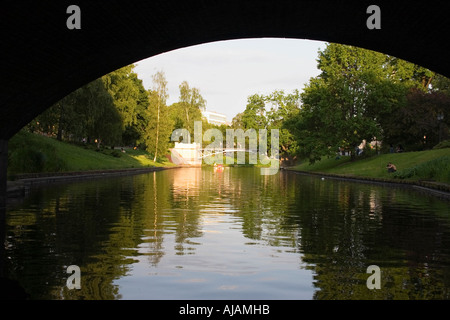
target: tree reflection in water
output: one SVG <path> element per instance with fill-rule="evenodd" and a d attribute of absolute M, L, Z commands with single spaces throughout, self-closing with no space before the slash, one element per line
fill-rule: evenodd
<path fill-rule="evenodd" d="M 449 256 L 450 241 L 448 201 L 411 190 L 333 180 L 323 180 L 308 176 L 282 172 L 273 176 L 261 176 L 257 168 L 226 168 L 220 171 L 209 168 L 183 168 L 127 177 L 103 179 L 44 187 L 34 190 L 24 202 L 8 209 L 6 217 L 6 250 L 5 269 L 8 277 L 17 280 L 34 299 L 121 299 L 126 291 L 124 280 L 138 277 L 142 264 L 147 265 L 142 275 L 160 277 L 170 260 L 175 271 L 167 270 L 168 274 L 178 276 L 183 272 L 194 271 L 246 274 L 249 270 L 262 274 L 276 269 L 281 283 L 255 281 L 245 285 L 256 285 L 250 292 L 258 291 L 263 284 L 268 298 L 278 298 L 285 287 L 285 296 L 296 298 L 296 287 L 288 283 L 289 272 L 307 271 L 311 276 L 301 285 L 309 289 L 309 299 L 450 299 Z M 70 264 L 81 267 L 81 290 L 70 290 L 65 286 L 68 275 L 65 270 Z M 367 290 L 368 265 L 379 265 L 382 273 L 381 290 Z M 217 285 L 221 290 L 239 287 L 239 285 Z M 154 297 L 146 287 L 141 298 Z M 279 271 L 289 269 L 284 279 Z M 296 284 L 300 279 L 291 279 Z"/>

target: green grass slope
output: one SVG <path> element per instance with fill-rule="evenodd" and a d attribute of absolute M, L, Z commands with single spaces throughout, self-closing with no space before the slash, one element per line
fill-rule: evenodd
<path fill-rule="evenodd" d="M 312 165 L 307 161 L 291 169 L 299 171 L 322 173 L 341 175 L 352 177 L 360 177 L 387 180 L 407 180 L 411 181 L 426 180 L 432 180 L 437 182 L 450 184 L 450 148 L 417 152 L 386 154 L 379 155 L 351 162 L 349 157 L 342 157 L 338 160 L 334 158 L 324 159 Z M 395 164 L 397 168 L 397 173 L 388 173 L 386 167 L 388 162 Z"/>
<path fill-rule="evenodd" d="M 119 150 L 110 150 L 106 149 L 98 151 L 91 148 L 58 141 L 55 139 L 25 132 L 20 132 L 10 140 L 9 144 L 8 163 L 8 176 L 26 173 L 58 172 L 79 171 L 139 168 L 162 166 L 174 166 L 169 162 L 153 162 L 151 157 L 147 152 L 140 150 L 126 149 L 125 154 Z"/>

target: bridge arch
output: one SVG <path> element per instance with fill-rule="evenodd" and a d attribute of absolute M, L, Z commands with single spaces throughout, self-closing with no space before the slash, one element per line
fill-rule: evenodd
<path fill-rule="evenodd" d="M 370 30 L 367 26 L 367 21 L 370 16 L 367 12 L 373 1 L 360 1 L 244 0 L 210 1 L 192 0 L 181 3 L 177 1 L 124 1 L 114 0 L 105 2 L 81 0 L 76 1 L 81 11 L 81 29 L 70 30 L 66 25 L 69 15 L 66 11 L 73 1 L 60 0 L 51 2 L 25 1 L 8 1 L 1 13 L 3 51 L 6 58 L 2 59 L 3 71 L 7 78 L 4 85 L 0 110 L 0 139 L 8 139 L 35 117 L 61 98 L 85 84 L 123 66 L 167 51 L 199 44 L 224 40 L 265 37 L 307 39 L 353 45 L 389 54 L 418 64 L 445 75 L 450 75 L 450 63 L 439 44 L 448 39 L 449 32 L 446 23 L 446 13 L 439 5 L 443 1 L 432 1 L 411 5 L 411 1 L 377 1 L 381 11 L 381 29 Z M 432 23 L 433 33 L 425 26 Z"/>
<path fill-rule="evenodd" d="M 0 104 L 0 199 L 5 189 L 7 149 L 7 141 L 24 126 L 50 106 L 74 90 L 99 77 L 123 66 L 170 50 L 216 41 L 263 37 L 305 39 L 348 44 L 389 54 L 415 63 L 450 77 L 450 62 L 440 44 L 449 40 L 450 31 L 447 26 L 447 12 L 443 10 L 445 1 L 433 0 L 413 4 L 405 0 L 388 1 L 381 0 L 376 3 L 381 10 L 381 29 L 369 29 L 366 24 L 369 17 L 367 10 L 374 1 L 298 0 L 191 0 L 182 2 L 169 0 L 135 1 L 112 0 L 106 1 L 77 0 L 41 1 L 14 1 L 6 0 L 0 13 L 0 27 L 2 46 L 2 92 Z M 66 9 L 75 3 L 80 9 L 81 29 L 71 29 L 67 27 L 68 14 Z"/>

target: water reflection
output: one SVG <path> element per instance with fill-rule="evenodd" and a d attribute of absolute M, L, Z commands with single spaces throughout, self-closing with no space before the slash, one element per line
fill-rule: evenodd
<path fill-rule="evenodd" d="M 272 176 L 261 176 L 259 170 L 251 168 L 225 168 L 221 171 L 210 168 L 185 168 L 130 177 L 112 178 L 36 189 L 21 206 L 8 209 L 6 220 L 6 270 L 9 277 L 15 279 L 36 299 L 363 299 L 448 299 L 450 294 L 449 221 L 449 202 L 410 190 L 322 179 L 282 172 Z M 368 290 L 366 286 L 366 268 L 374 263 L 382 269 L 382 290 Z M 69 290 L 66 286 L 66 267 L 73 264 L 81 267 L 81 290 Z"/>

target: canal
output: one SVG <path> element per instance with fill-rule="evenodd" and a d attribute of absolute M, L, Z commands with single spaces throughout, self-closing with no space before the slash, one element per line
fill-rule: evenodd
<path fill-rule="evenodd" d="M 6 276 L 18 281 L 33 299 L 262 299 L 276 300 L 381 299 L 450 299 L 450 222 L 449 201 L 411 188 L 402 188 L 328 179 L 282 171 L 273 176 L 261 175 L 259 168 L 182 168 L 124 177 L 108 178 L 47 186 L 34 189 L 20 204 L 11 205 L 6 212 Z M 80 289 L 68 289 L 67 279 L 73 275 L 66 270 L 71 264 L 80 267 Z M 367 268 L 373 264 L 379 267 L 380 289 L 369 289 Z"/>

